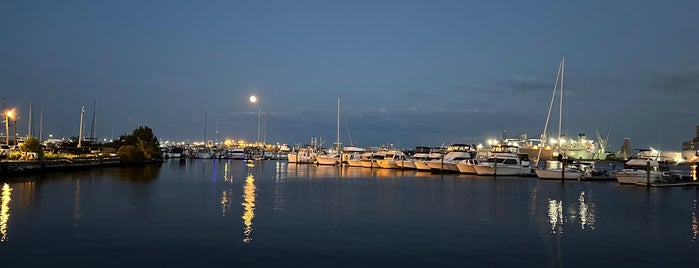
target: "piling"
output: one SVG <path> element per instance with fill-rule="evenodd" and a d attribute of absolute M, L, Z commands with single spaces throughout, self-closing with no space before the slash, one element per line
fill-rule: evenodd
<path fill-rule="evenodd" d="M 496 178 L 497 176 L 497 162 L 498 164 L 497 158 L 497 154 L 494 158 L 494 170 L 493 177 Z"/>
<path fill-rule="evenodd" d="M 647 161 L 646 170 L 646 180 L 647 178 L 646 186 L 649 187 L 650 187 L 650 161 Z"/>

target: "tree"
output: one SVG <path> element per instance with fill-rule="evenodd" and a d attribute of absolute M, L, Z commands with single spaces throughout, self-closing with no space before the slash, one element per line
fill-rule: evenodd
<path fill-rule="evenodd" d="M 117 155 L 125 161 L 128 162 L 136 162 L 140 161 L 158 159 L 162 158 L 162 153 L 160 150 L 159 142 L 157 138 L 153 133 L 152 129 L 146 126 L 140 126 L 129 135 L 124 134 L 120 136 L 118 140 L 113 141 L 110 145 L 117 149 Z"/>
<path fill-rule="evenodd" d="M 135 162 L 141 162 L 145 160 L 145 157 L 142 151 L 137 147 L 133 145 L 127 145 L 119 148 L 116 154 L 120 157 L 121 161 L 130 163 Z"/>
<path fill-rule="evenodd" d="M 42 159 L 43 157 L 43 147 L 39 141 L 39 140 L 34 137 L 30 136 L 25 141 L 20 147 L 20 151 L 24 153 L 36 153 L 38 159 Z"/>

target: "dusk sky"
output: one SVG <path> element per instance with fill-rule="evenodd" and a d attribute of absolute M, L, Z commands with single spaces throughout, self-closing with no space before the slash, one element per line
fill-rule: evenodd
<path fill-rule="evenodd" d="M 331 143 L 336 138 L 337 97 L 341 99 L 342 143 L 366 146 L 392 144 L 407 148 L 419 145 L 434 146 L 459 142 L 483 143 L 505 131 L 509 137 L 524 133 L 537 138 L 543 129 L 562 51 L 566 56 L 563 132 L 570 137 L 583 133 L 594 139 L 596 127 L 604 134 L 611 127 L 610 151 L 617 151 L 625 136 L 631 138 L 632 148 L 654 147 L 666 150 L 680 150 L 682 142 L 693 138 L 699 121 L 699 28 L 698 1 L 228 1 L 0 1 L 0 97 L 19 111 L 18 134 L 26 135 L 30 101 L 33 105 L 35 132 L 39 129 L 39 113 L 43 113 L 43 136 L 78 136 L 81 105 L 85 105 L 86 131 L 90 133 L 93 104 L 96 100 L 96 134 L 101 139 L 128 133 L 138 125 L 148 125 L 161 140 L 203 140 L 207 112 L 207 138 L 217 140 L 228 138 L 256 140 L 259 108 L 267 110 L 267 142 L 308 143 L 313 136 Z M 250 104 L 249 95 L 257 95 L 260 103 Z"/>

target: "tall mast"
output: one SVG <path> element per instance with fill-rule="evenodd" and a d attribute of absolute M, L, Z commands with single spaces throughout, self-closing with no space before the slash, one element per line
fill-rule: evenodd
<path fill-rule="evenodd" d="M 556 80 L 554 86 L 550 104 L 548 111 L 544 129 L 542 134 L 540 147 L 537 156 L 536 161 L 537 167 L 539 161 L 542 150 L 546 145 L 547 139 L 547 131 L 551 113 L 553 105 L 555 100 L 556 92 L 558 88 L 558 84 L 562 74 L 562 64 L 559 64 L 559 68 L 557 70 Z M 560 126 L 559 128 L 559 136 L 560 134 Z"/>
<path fill-rule="evenodd" d="M 562 120 L 563 112 L 562 108 L 563 100 L 564 79 L 565 65 L 565 60 L 564 56 L 561 56 L 560 70 L 561 74 L 560 79 L 560 85 L 559 106 L 559 114 L 558 135 L 558 150 L 560 154 L 560 150 L 561 144 L 560 145 L 561 137 Z"/>
<path fill-rule="evenodd" d="M 96 113 L 96 99 L 94 100 L 93 109 L 93 114 L 91 128 L 91 132 L 90 137 L 94 143 L 95 139 L 95 135 Z"/>
<path fill-rule="evenodd" d="M 337 142 L 336 144 L 338 153 L 339 152 L 341 152 L 340 133 L 340 99 L 338 96 L 337 107 Z"/>
<path fill-rule="evenodd" d="M 32 129 L 33 124 L 32 111 L 32 103 L 30 100 L 29 105 L 29 120 L 27 136 L 33 136 Z"/>

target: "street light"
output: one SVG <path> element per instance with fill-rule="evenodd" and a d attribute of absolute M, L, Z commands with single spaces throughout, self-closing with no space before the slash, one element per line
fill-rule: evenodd
<path fill-rule="evenodd" d="M 10 119 L 15 122 L 15 118 L 14 109 L 10 110 L 6 110 L 4 113 L 5 115 L 5 119 L 6 133 L 5 131 L 6 137 L 6 144 L 9 145 L 9 125 Z"/>

